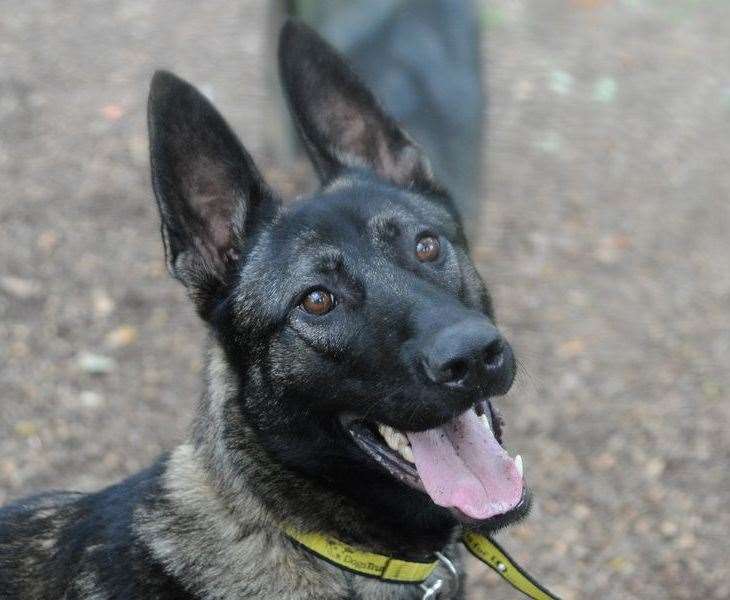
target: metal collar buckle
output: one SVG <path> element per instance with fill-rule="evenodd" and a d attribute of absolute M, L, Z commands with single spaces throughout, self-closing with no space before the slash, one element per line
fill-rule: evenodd
<path fill-rule="evenodd" d="M 421 600 L 436 600 L 439 596 L 440 591 L 445 581 L 441 578 L 437 578 L 430 586 L 425 582 L 421 583 L 420 586 L 424 593 Z M 436 552 L 435 554 L 439 561 L 444 564 L 449 574 L 455 582 L 456 586 L 456 590 L 458 593 L 459 579 L 459 574 L 453 562 L 441 552 Z"/>

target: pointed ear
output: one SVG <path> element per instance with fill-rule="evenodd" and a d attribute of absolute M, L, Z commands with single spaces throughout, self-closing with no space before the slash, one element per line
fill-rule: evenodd
<path fill-rule="evenodd" d="M 383 178 L 401 186 L 411 186 L 431 183 L 430 165 L 421 150 L 397 124 L 381 108 L 372 94 L 358 78 L 342 57 L 312 29 L 297 21 L 288 21 L 282 30 L 279 48 L 280 74 L 291 112 L 306 149 L 322 181 L 327 182 L 345 168 L 369 168 Z"/>
<path fill-rule="evenodd" d="M 275 212 L 276 201 L 258 172 L 250 157 L 222 117 L 203 95 L 188 83 L 167 72 L 157 72 L 152 80 L 148 106 L 148 120 L 153 188 L 161 215 L 161 228 L 168 268 L 172 275 L 184 283 L 195 301 L 200 314 L 205 317 L 225 282 L 228 269 L 243 250 L 254 229 Z"/>

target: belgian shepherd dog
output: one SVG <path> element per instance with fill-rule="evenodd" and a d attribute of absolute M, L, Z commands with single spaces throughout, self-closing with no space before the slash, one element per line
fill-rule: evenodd
<path fill-rule="evenodd" d="M 463 575 L 456 543 L 463 527 L 487 533 L 523 517 L 530 506 L 519 457 L 512 458 L 501 445 L 502 422 L 490 401 L 509 390 L 517 367 L 511 347 L 498 330 L 490 297 L 470 258 L 461 220 L 447 191 L 437 183 L 419 146 L 388 116 L 342 58 L 306 25 L 290 21 L 282 31 L 279 52 L 281 78 L 297 131 L 322 183 L 317 193 L 285 204 L 269 188 L 239 140 L 209 101 L 192 86 L 166 71 L 154 74 L 148 108 L 152 180 L 169 272 L 183 284 L 208 330 L 206 386 L 188 439 L 145 471 L 97 493 L 52 492 L 24 500 L 0 510 L 0 596 L 5 600 L 365 599 L 422 598 L 424 586 L 369 577 L 324 560 L 291 538 L 287 531 L 316 532 L 369 552 L 415 560 L 438 553 L 442 560 L 426 582 L 442 579 L 441 598 L 463 598 Z"/>

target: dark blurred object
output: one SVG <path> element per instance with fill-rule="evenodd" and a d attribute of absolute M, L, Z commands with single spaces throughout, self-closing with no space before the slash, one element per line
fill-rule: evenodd
<path fill-rule="evenodd" d="M 375 0 L 367 1 L 335 0 L 328 3 L 292 0 L 275 9 L 272 26 L 278 28 L 286 13 L 299 17 L 311 24 L 349 58 L 358 73 L 375 93 L 386 109 L 398 119 L 431 159 L 436 176 L 452 193 L 460 209 L 469 233 L 475 232 L 480 201 L 480 176 L 482 160 L 482 136 L 485 99 L 482 89 L 482 77 L 479 22 L 473 2 L 469 0 Z M 280 156 L 286 156 L 292 142 L 287 139 L 273 139 L 272 143 Z M 272 137 L 291 136 L 291 129 L 281 126 L 269 130 Z"/>

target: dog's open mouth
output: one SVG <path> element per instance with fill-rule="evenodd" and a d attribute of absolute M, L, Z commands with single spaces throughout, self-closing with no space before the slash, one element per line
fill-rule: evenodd
<path fill-rule="evenodd" d="M 529 502 L 524 483 L 523 463 L 520 454 L 512 458 L 502 446 L 502 420 L 488 400 L 483 400 L 472 408 L 443 425 L 421 432 L 400 432 L 386 425 L 352 417 L 343 417 L 343 424 L 358 446 L 392 475 L 407 484 L 428 494 L 435 504 L 450 509 L 460 521 L 470 524 L 492 522 L 497 526 L 521 516 L 527 510 Z"/>

